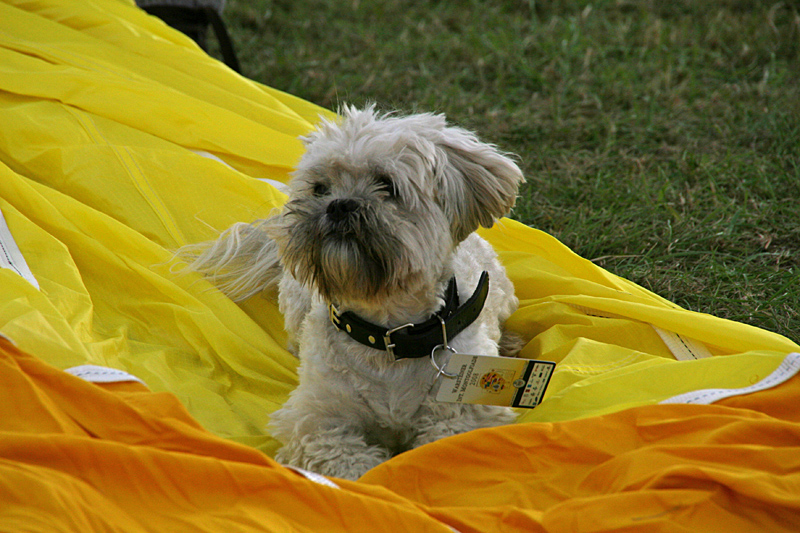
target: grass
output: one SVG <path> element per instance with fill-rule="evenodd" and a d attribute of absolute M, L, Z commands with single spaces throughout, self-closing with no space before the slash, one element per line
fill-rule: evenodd
<path fill-rule="evenodd" d="M 685 307 L 751 324 L 800 340 L 800 6 L 793 1 L 721 0 L 488 1 L 444 2 L 440 1 L 228 0 L 225 15 L 246 76 L 330 108 L 373 101 L 387 109 L 438 111 L 520 157 L 527 179 L 513 217 L 552 234 L 581 255 Z"/>

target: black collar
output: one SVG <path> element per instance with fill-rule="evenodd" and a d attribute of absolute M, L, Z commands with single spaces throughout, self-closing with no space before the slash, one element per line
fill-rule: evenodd
<path fill-rule="evenodd" d="M 397 360 L 404 358 L 418 358 L 428 356 L 438 346 L 445 344 L 477 319 L 481 312 L 488 294 L 488 272 L 484 271 L 473 294 L 463 306 L 459 306 L 458 292 L 455 277 L 450 280 L 445 295 L 445 305 L 427 321 L 417 324 L 407 324 L 388 330 L 384 327 L 373 324 L 362 319 L 352 312 L 339 313 L 333 304 L 329 305 L 330 319 L 334 326 L 365 346 L 386 351 Z"/>

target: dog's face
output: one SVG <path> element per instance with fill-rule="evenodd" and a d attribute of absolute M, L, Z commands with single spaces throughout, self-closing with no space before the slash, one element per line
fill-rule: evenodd
<path fill-rule="evenodd" d="M 457 244 L 480 225 L 488 227 L 512 208 L 522 175 L 519 169 L 510 159 L 465 130 L 447 126 L 442 116 L 427 114 L 399 117 L 378 115 L 372 107 L 362 111 L 347 107 L 340 122 L 323 122 L 318 129 L 303 139 L 307 147 L 290 184 L 290 197 L 281 216 L 277 217 L 267 232 L 278 244 L 283 264 L 299 281 L 316 289 L 326 300 L 338 303 L 349 301 L 378 305 L 389 295 L 411 292 L 445 275 L 447 260 Z"/>

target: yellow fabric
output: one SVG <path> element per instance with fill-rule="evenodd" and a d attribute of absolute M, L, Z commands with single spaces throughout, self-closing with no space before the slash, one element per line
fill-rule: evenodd
<path fill-rule="evenodd" d="M 550 236 L 509 220 L 481 232 L 499 250 L 522 303 L 507 325 L 527 340 L 523 356 L 558 362 L 543 404 L 520 417 L 526 424 L 458 437 L 394 459 L 364 478 L 398 492 L 341 482 L 346 495 L 333 496 L 276 465 L 243 443 L 271 455 L 278 444 L 265 433 L 269 417 L 296 384 L 296 360 L 284 350 L 282 320 L 273 301 L 258 296 L 238 306 L 202 279 L 171 272 L 170 249 L 211 238 L 234 222 L 265 217 L 285 198 L 262 178 L 284 181 L 303 150 L 299 139 L 326 110 L 242 78 L 202 53 L 190 40 L 136 9 L 131 2 L 44 0 L 39 2 L 3 1 L 0 6 L 0 209 L 41 290 L 9 269 L 0 269 L 0 331 L 31 357 L 5 346 L 13 361 L 2 378 L 1 420 L 0 488 L 21 504 L 40 493 L 52 510 L 62 501 L 65 524 L 81 524 L 89 509 L 108 507 L 107 523 L 126 531 L 176 531 L 209 521 L 218 529 L 234 523 L 246 532 L 265 521 L 275 529 L 320 530 L 320 522 L 350 528 L 348 513 L 369 517 L 371 523 L 411 524 L 406 531 L 442 530 L 438 518 L 462 531 L 567 531 L 573 526 L 552 514 L 556 507 L 581 514 L 573 524 L 603 511 L 601 492 L 633 491 L 610 506 L 642 507 L 631 530 L 658 520 L 677 520 L 693 531 L 717 531 L 689 511 L 716 518 L 738 511 L 707 492 L 733 490 L 710 473 L 718 467 L 692 426 L 668 425 L 685 417 L 709 423 L 697 426 L 725 433 L 728 422 L 739 428 L 730 438 L 743 449 L 728 462 L 747 497 L 789 509 L 787 497 L 800 498 L 795 477 L 784 479 L 797 466 L 780 452 L 769 466 L 765 455 L 745 453 L 764 419 L 762 402 L 731 414 L 721 407 L 653 405 L 666 398 L 700 388 L 749 386 L 771 373 L 798 344 L 769 332 L 683 309 L 580 258 Z M 652 460 L 653 470 L 635 482 L 619 463 L 612 468 L 601 462 L 623 449 L 595 442 L 600 434 L 636 436 L 619 443 L 633 451 L 647 444 L 649 424 L 675 428 L 675 439 L 664 433 L 656 441 L 689 445 L 701 467 L 670 477 L 671 462 L 655 446 L 636 463 L 641 470 Z M 86 384 L 53 369 L 92 364 L 122 369 L 144 380 L 152 393 L 122 394 Z M 274 508 L 202 512 L 212 495 L 227 491 L 239 495 L 250 490 L 275 496 Z M 692 361 L 677 361 L 656 328 L 703 346 L 713 357 Z M 752 445 L 771 452 L 786 445 L 798 420 L 779 416 L 769 439 Z M 555 473 L 571 470 L 588 453 L 604 474 L 558 480 Z M 666 478 L 684 498 L 638 492 Z M 479 503 L 480 486 L 498 489 L 472 512 L 461 512 L 462 502 Z M 504 496 L 502 476 L 520 470 L 525 479 Z M 174 435 L 152 421 L 165 416 L 181 419 Z M 131 500 L 154 507 L 147 518 L 134 516 Z M 245 475 L 228 462 L 253 464 L 257 471 Z M 186 463 L 159 453 L 177 446 Z M 100 457 L 109 470 L 84 468 Z M 254 485 L 238 485 L 239 475 L 252 476 Z M 741 512 L 731 524 L 753 524 Z M 753 394 L 783 402 L 787 395 Z M 560 448 L 558 435 L 572 435 Z"/>
<path fill-rule="evenodd" d="M 705 314 L 690 312 L 628 281 L 611 274 L 575 254 L 550 236 L 508 220 L 492 229 L 480 231 L 500 252 L 521 301 L 520 308 L 508 321 L 507 326 L 523 335 L 528 342 L 521 356 L 558 362 L 543 404 L 523 414 L 520 421 L 547 421 L 564 420 L 617 411 L 624 408 L 654 403 L 684 392 L 712 387 L 735 388 L 748 386 L 766 377 L 781 363 L 786 353 L 800 351 L 796 343 L 770 332 Z M 716 357 L 677 362 L 653 326 L 699 341 Z"/>
<path fill-rule="evenodd" d="M 0 162 L 0 208 L 42 289 L 39 293 L 8 270 L 0 271 L 0 332 L 61 369 L 86 362 L 127 369 L 155 390 L 171 390 L 213 432 L 270 450 L 276 445 L 264 432 L 269 416 L 296 383 L 294 358 L 284 351 L 282 320 L 273 304 L 255 299 L 240 308 L 201 281 L 171 275 L 167 264 L 175 247 L 209 238 L 236 221 L 263 217 L 284 200 L 270 185 L 252 178 L 286 178 L 303 149 L 296 136 L 307 131 L 325 110 L 240 77 L 209 58 L 187 38 L 127 3 L 117 2 L 0 3 Z M 207 152 L 246 172 L 241 173 L 195 152 Z"/>

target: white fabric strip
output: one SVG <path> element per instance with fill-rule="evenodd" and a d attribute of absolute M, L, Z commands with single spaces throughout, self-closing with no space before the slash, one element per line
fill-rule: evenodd
<path fill-rule="evenodd" d="M 705 389 L 686 393 L 663 400 L 660 404 L 710 404 L 729 397 L 748 394 L 772 388 L 790 379 L 800 371 L 800 353 L 789 353 L 779 367 L 768 376 L 754 385 L 736 389 Z"/>
<path fill-rule="evenodd" d="M 82 365 L 66 369 L 65 372 L 93 383 L 109 383 L 126 382 L 135 381 L 147 386 L 142 380 L 124 371 L 107 367 L 92 365 Z"/>
<path fill-rule="evenodd" d="M 7 225 L 6 221 L 0 211 L 0 268 L 10 269 L 18 274 L 39 290 L 39 284 L 29 268 Z"/>
<path fill-rule="evenodd" d="M 232 170 L 236 170 L 233 167 L 217 156 L 206 151 L 196 150 L 190 150 L 200 156 L 201 156 L 221 163 Z"/>
<path fill-rule="evenodd" d="M 704 344 L 699 341 L 681 335 L 658 327 L 652 324 L 648 324 L 653 328 L 676 359 L 681 361 L 690 360 L 694 360 L 712 357 L 713 355 Z M 573 307 L 590 316 L 613 319 L 625 319 L 630 320 L 630 318 L 605 312 L 574 304 L 569 304 Z"/>
<path fill-rule="evenodd" d="M 319 474 L 296 467 L 290 466 L 285 467 L 296 472 L 300 474 L 306 478 L 318 484 L 326 486 L 331 488 L 340 489 L 338 485 L 326 477 Z"/>
<path fill-rule="evenodd" d="M 665 330 L 651 324 L 651 325 L 658 334 L 677 360 L 683 361 L 688 360 L 693 360 L 712 357 L 711 352 L 707 349 L 705 345 L 693 339 L 679 335 L 679 334 Z"/>
<path fill-rule="evenodd" d="M 208 152 L 199 150 L 191 150 L 196 154 L 201 156 L 221 163 L 232 170 L 236 170 L 236 169 L 217 156 Z M 267 178 L 256 178 L 271 185 L 283 193 L 288 193 L 289 189 L 287 185 L 279 181 Z"/>
<path fill-rule="evenodd" d="M 271 185 L 281 192 L 285 194 L 289 194 L 289 187 L 285 184 L 276 180 L 271 179 L 267 178 L 258 178 L 260 181 L 265 182 Z"/>

